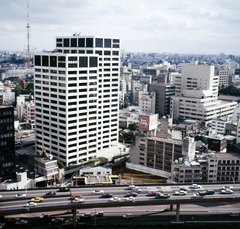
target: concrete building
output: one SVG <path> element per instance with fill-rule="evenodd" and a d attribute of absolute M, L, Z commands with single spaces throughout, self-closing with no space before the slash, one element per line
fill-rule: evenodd
<path fill-rule="evenodd" d="M 212 120 L 212 122 L 211 129 L 215 131 L 219 134 L 225 134 L 226 130 L 226 127 L 227 123 L 231 123 L 231 120 L 230 122 L 229 117 L 223 117 L 220 119 L 216 119 Z"/>
<path fill-rule="evenodd" d="M 156 112 L 155 113 L 156 101 L 156 92 L 154 91 L 151 93 L 142 94 L 141 98 L 140 99 L 139 105 L 140 109 L 140 113 L 145 114 L 155 114 Z"/>
<path fill-rule="evenodd" d="M 215 131 L 211 129 L 209 130 L 208 139 L 208 150 L 210 150 L 221 153 L 226 153 L 227 151 L 227 147 L 226 138 L 222 135 L 219 134 Z"/>
<path fill-rule="evenodd" d="M 119 90 L 120 40 L 115 38 L 88 36 L 82 36 L 75 34 L 73 36 L 59 37 L 56 38 L 56 52 L 36 54 L 34 58 L 35 64 L 35 76 L 36 136 L 36 152 L 40 153 L 45 150 L 66 165 L 75 164 L 97 157 L 99 152 L 118 144 L 118 136 Z"/>

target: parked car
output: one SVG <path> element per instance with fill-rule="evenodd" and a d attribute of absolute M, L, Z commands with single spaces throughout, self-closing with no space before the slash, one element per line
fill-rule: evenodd
<path fill-rule="evenodd" d="M 56 195 L 56 192 L 48 192 L 44 195 Z"/>
<path fill-rule="evenodd" d="M 107 194 L 104 194 L 100 197 L 105 198 L 109 198 L 113 197 L 113 194 L 109 193 L 105 193 Z"/>
<path fill-rule="evenodd" d="M 118 202 L 122 199 L 118 197 L 114 197 L 110 199 L 112 200 L 110 201 L 114 202 Z"/>
<path fill-rule="evenodd" d="M 127 219 L 132 219 L 134 217 L 133 214 L 127 214 L 122 216 L 124 217 L 122 218 Z"/>
<path fill-rule="evenodd" d="M 105 192 L 102 190 L 93 190 L 93 194 L 103 194 Z"/>

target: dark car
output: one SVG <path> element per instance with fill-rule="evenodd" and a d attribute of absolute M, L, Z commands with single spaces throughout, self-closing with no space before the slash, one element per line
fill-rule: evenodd
<path fill-rule="evenodd" d="M 54 192 L 48 192 L 44 195 L 56 195 L 56 193 Z"/>
<path fill-rule="evenodd" d="M 154 191 L 150 192 L 148 192 L 148 196 L 155 196 L 156 194 L 156 192 Z"/>
<path fill-rule="evenodd" d="M 137 193 L 135 192 L 128 192 L 128 194 L 127 192 L 125 196 L 127 197 L 131 196 L 136 197 L 137 195 Z"/>
<path fill-rule="evenodd" d="M 107 194 L 104 194 L 100 197 L 105 198 L 109 198 L 113 197 L 113 194 L 109 193 L 105 193 Z"/>
<path fill-rule="evenodd" d="M 212 195 L 216 192 L 213 190 L 206 190 L 205 193 L 207 195 Z"/>
<path fill-rule="evenodd" d="M 62 187 L 58 190 L 61 192 L 66 192 L 70 191 L 70 188 L 66 187 Z"/>

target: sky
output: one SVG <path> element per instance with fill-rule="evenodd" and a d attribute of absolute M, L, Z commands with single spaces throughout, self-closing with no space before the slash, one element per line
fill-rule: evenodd
<path fill-rule="evenodd" d="M 43 50 L 49 51 L 55 49 L 55 40 L 56 36 L 70 36 L 77 32 L 86 35 L 105 36 L 121 39 L 121 47 L 127 52 L 163 53 L 165 52 L 183 54 L 219 54 L 223 52 L 228 55 L 240 55 L 240 0 L 120 0 L 29 0 L 30 47 L 31 51 L 35 50 L 39 52 Z M 27 0 L 0 0 L 0 50 L 17 51 L 27 51 Z"/>

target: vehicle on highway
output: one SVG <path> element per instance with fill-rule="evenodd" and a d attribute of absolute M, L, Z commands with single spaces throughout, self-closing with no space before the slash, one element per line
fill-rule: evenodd
<path fill-rule="evenodd" d="M 84 196 L 79 194 L 77 195 L 72 195 L 70 199 L 73 200 L 77 198 L 84 198 Z"/>
<path fill-rule="evenodd" d="M 33 207 L 37 206 L 37 203 L 33 202 L 29 202 L 24 206 L 27 207 Z"/>
<path fill-rule="evenodd" d="M 113 197 L 113 194 L 109 193 L 105 193 L 107 194 L 104 194 L 100 197 L 103 198 L 109 198 Z"/>
<path fill-rule="evenodd" d="M 187 191 L 181 190 L 177 191 L 176 190 L 174 194 L 177 195 L 186 195 L 187 193 Z"/>
<path fill-rule="evenodd" d="M 128 188 L 128 190 L 130 190 L 136 187 L 134 186 L 136 185 L 129 185 Z"/>
<path fill-rule="evenodd" d="M 222 186 L 222 189 L 233 189 L 233 186 L 225 185 L 227 186 Z"/>
<path fill-rule="evenodd" d="M 103 194 L 105 192 L 102 190 L 93 190 L 93 194 Z"/>
<path fill-rule="evenodd" d="M 24 225 L 28 224 L 28 221 L 26 220 L 19 220 L 21 221 L 16 221 L 15 224 L 18 225 Z"/>
<path fill-rule="evenodd" d="M 59 190 L 59 192 L 66 192 L 70 191 L 70 188 L 66 187 L 61 187 Z"/>
<path fill-rule="evenodd" d="M 135 198 L 133 196 L 129 196 L 131 197 L 126 198 L 126 201 L 135 202 Z"/>
<path fill-rule="evenodd" d="M 148 196 L 155 196 L 157 192 L 155 191 L 150 191 L 152 192 L 148 192 Z"/>
<path fill-rule="evenodd" d="M 110 201 L 114 202 L 118 202 L 122 199 L 118 197 L 114 197 L 110 199 L 112 200 Z"/>
<path fill-rule="evenodd" d="M 68 220 L 66 220 L 61 224 L 64 226 L 65 226 L 73 224 L 73 222 L 67 219 Z"/>
<path fill-rule="evenodd" d="M 199 193 L 195 193 L 197 194 L 193 194 L 192 198 L 203 198 L 204 195 L 200 195 Z"/>
<path fill-rule="evenodd" d="M 169 194 L 165 193 L 163 193 L 157 192 L 155 196 L 156 199 L 164 198 L 168 198 L 171 196 Z"/>
<path fill-rule="evenodd" d="M 56 192 L 48 192 L 44 195 L 56 195 Z"/>
<path fill-rule="evenodd" d="M 231 217 L 239 217 L 239 212 L 230 212 L 229 215 Z"/>
<path fill-rule="evenodd" d="M 122 216 L 124 217 L 122 218 L 127 219 L 132 219 L 134 217 L 132 213 L 131 215 L 130 213 Z"/>
<path fill-rule="evenodd" d="M 95 215 L 100 217 L 101 216 L 105 215 L 104 214 L 104 212 L 103 211 L 99 211 L 98 213 L 97 211 Z"/>
<path fill-rule="evenodd" d="M 16 217 L 12 217 L 14 218 L 10 218 L 6 221 L 10 222 L 13 222 L 20 221 L 20 218 Z"/>
<path fill-rule="evenodd" d="M 179 186 L 179 190 L 188 191 L 188 187 L 181 186 L 180 188 Z"/>
<path fill-rule="evenodd" d="M 136 192 L 129 192 L 124 195 L 127 197 L 131 196 L 136 197 L 138 194 Z"/>
<path fill-rule="evenodd" d="M 91 213 L 83 213 L 85 214 L 81 214 L 80 217 L 84 218 L 88 218 L 92 217 Z"/>
<path fill-rule="evenodd" d="M 133 187 L 131 191 L 134 192 L 141 193 L 142 191 L 143 190 L 138 187 L 135 187 L 134 189 Z"/>
<path fill-rule="evenodd" d="M 40 219 L 49 219 L 53 216 L 46 214 L 42 214 L 40 217 Z"/>
<path fill-rule="evenodd" d="M 0 200 L 2 197 L 2 195 L 0 195 Z"/>
<path fill-rule="evenodd" d="M 224 189 L 222 190 L 221 190 L 220 194 L 232 194 L 233 192 L 233 190 L 229 189 Z"/>
<path fill-rule="evenodd" d="M 76 198 L 71 201 L 74 203 L 81 203 L 85 201 L 85 199 L 82 195 L 82 198 Z"/>
<path fill-rule="evenodd" d="M 207 195 L 212 195 L 216 192 L 215 191 L 211 189 L 212 190 L 206 190 L 205 193 Z"/>
<path fill-rule="evenodd" d="M 57 218 L 53 218 L 51 221 L 54 223 L 60 223 L 64 221 L 64 218 L 58 217 Z"/>
<path fill-rule="evenodd" d="M 193 184 L 189 187 L 192 189 L 199 189 L 200 187 L 201 186 L 197 184 Z"/>
<path fill-rule="evenodd" d="M 35 197 L 37 198 L 33 198 L 32 197 L 31 202 L 43 202 L 44 200 L 44 198 L 42 197 Z"/>
<path fill-rule="evenodd" d="M 26 197 L 26 194 L 16 194 L 16 197 Z"/>

